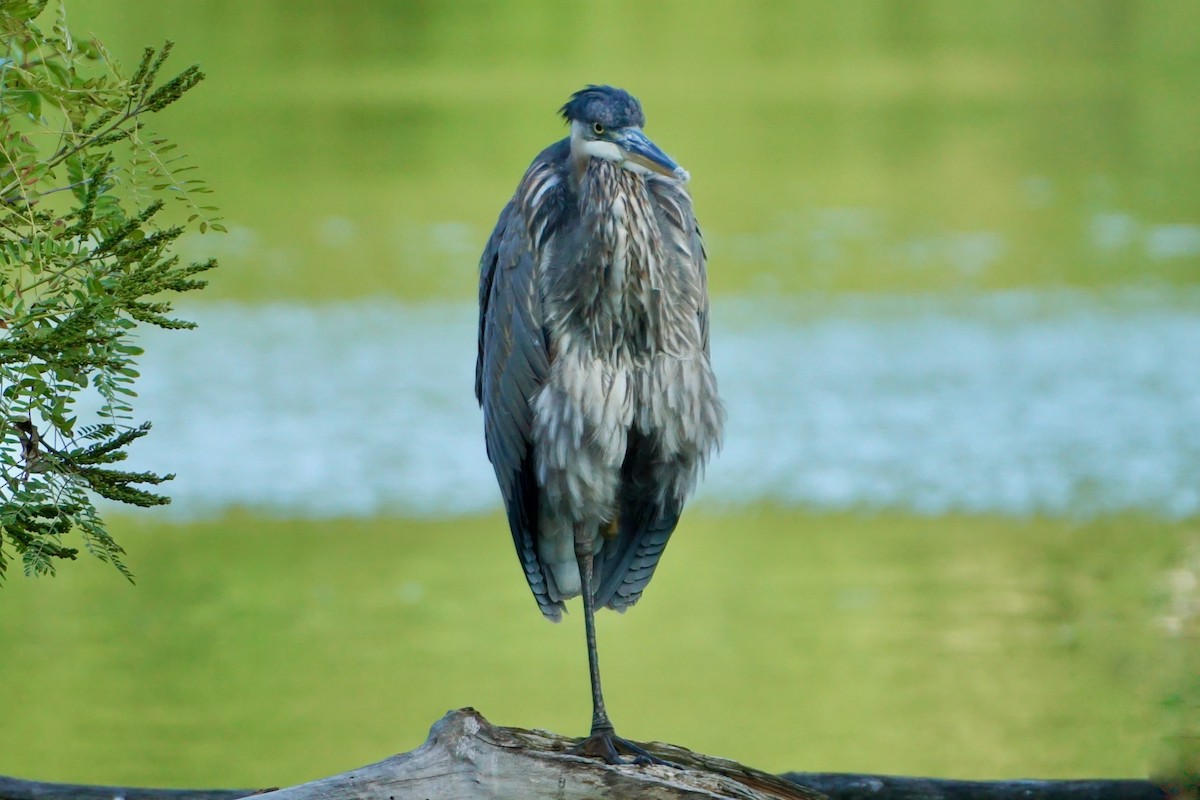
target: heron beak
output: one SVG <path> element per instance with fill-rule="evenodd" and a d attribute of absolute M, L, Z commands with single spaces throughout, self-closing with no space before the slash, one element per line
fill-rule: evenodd
<path fill-rule="evenodd" d="M 688 172 L 677 164 L 639 130 L 635 129 L 627 129 L 614 139 L 620 150 L 624 160 L 659 174 L 682 181 L 687 181 L 689 177 Z"/>

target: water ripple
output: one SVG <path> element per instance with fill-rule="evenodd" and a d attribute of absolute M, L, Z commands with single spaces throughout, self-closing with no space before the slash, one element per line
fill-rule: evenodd
<path fill-rule="evenodd" d="M 1200 302 L 1197 297 L 1126 291 L 1097 296 L 1068 293 L 1009 293 L 963 297 L 819 297 L 724 301 L 714 307 L 714 360 L 729 410 L 726 447 L 710 469 L 701 494 L 710 502 L 740 504 L 764 501 L 823 509 L 894 509 L 936 514 L 948 512 L 1077 515 L 1139 510 L 1172 517 L 1200 514 Z M 407 305 L 376 301 L 322 306 L 199 306 L 187 311 L 202 326 L 196 333 L 147 334 L 138 417 L 154 420 L 154 432 L 135 446 L 132 466 L 175 471 L 172 514 L 196 517 L 236 506 L 288 516 L 396 514 L 441 516 L 480 512 L 499 506 L 498 492 L 483 450 L 480 414 L 474 402 L 475 310 L 468 306 Z"/>

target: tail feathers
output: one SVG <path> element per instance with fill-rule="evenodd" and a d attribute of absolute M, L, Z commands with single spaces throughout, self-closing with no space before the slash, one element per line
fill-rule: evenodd
<path fill-rule="evenodd" d="M 641 524 L 623 525 L 618 537 L 613 542 L 607 542 L 601 557 L 599 585 L 595 596 L 597 605 L 622 611 L 637 602 L 652 576 L 668 541 L 677 524 L 678 511 L 653 516 Z"/>
<path fill-rule="evenodd" d="M 605 541 L 600 555 L 596 596 L 596 604 L 621 611 L 637 602 L 652 576 L 680 515 L 682 502 L 661 490 L 661 473 L 665 464 L 660 461 L 654 441 L 635 429 L 631 430 L 622 469 L 622 485 L 617 537 Z"/>

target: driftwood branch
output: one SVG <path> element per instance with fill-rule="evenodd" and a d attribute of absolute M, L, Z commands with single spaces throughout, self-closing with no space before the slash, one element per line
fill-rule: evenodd
<path fill-rule="evenodd" d="M 680 767 L 656 765 L 613 765 L 567 752 L 576 741 L 542 731 L 493 726 L 471 708 L 450 713 L 432 727 L 428 740 L 420 748 L 351 772 L 262 795 L 262 800 L 350 800 L 423 800 L 427 798 L 487 798 L 520 800 L 637 797 L 653 800 L 736 798 L 743 800 L 824 800 L 818 793 L 769 774 L 756 771 L 730 761 L 706 757 L 669 745 L 648 744 L 646 749 Z"/>
<path fill-rule="evenodd" d="M 702 755 L 673 745 L 649 742 L 645 748 L 671 765 L 611 765 L 569 752 L 576 741 L 542 731 L 494 726 L 471 708 L 450 712 L 432 727 L 428 740 L 417 749 L 347 773 L 279 790 L 168 790 L 38 783 L 0 777 L 0 800 L 232 800 L 254 794 L 263 800 L 424 800 L 428 798 L 518 798 L 522 800 L 639 797 L 655 800 L 824 800 L 1001 800 L 1160 800 L 1182 794 L 1179 787 L 1166 788 L 1145 780 L 1039 781 L 982 782 L 817 773 L 791 773 L 777 777 L 728 760 Z"/>

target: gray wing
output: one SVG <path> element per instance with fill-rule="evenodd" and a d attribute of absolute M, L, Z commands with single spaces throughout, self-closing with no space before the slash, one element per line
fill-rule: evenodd
<path fill-rule="evenodd" d="M 656 482 L 654 450 L 650 441 L 635 429 L 629 432 L 630 441 L 622 469 L 622 483 L 618 533 L 614 539 L 606 541 L 600 558 L 596 605 L 622 611 L 637 602 L 651 578 L 679 518 L 682 506 L 671 498 L 664 498 Z"/>
<path fill-rule="evenodd" d="M 539 496 L 531 442 L 533 415 L 531 400 L 548 375 L 549 363 L 537 271 L 563 206 L 561 182 L 552 159 L 553 146 L 535 159 L 515 195 L 502 212 L 482 256 L 480 267 L 480 318 L 475 390 L 483 411 L 487 451 L 501 489 L 516 550 L 526 578 L 542 613 L 550 619 L 560 619 L 563 603 L 550 599 L 546 575 L 537 553 Z M 539 203 L 528 202 L 536 196 Z"/>
<path fill-rule="evenodd" d="M 622 489 L 618 532 L 616 538 L 606 542 L 601 557 L 596 604 L 621 611 L 637 602 L 652 576 L 682 511 L 682 502 L 662 491 L 660 484 L 662 467 L 651 441 L 635 430 L 630 430 L 629 443 L 622 469 Z M 707 292 L 706 255 L 700 230 L 693 213 L 690 197 L 681 184 L 670 180 L 651 179 L 648 184 L 655 207 L 657 221 L 673 266 L 682 272 L 683 284 L 692 287 L 703 352 L 709 353 L 709 305 Z"/>

